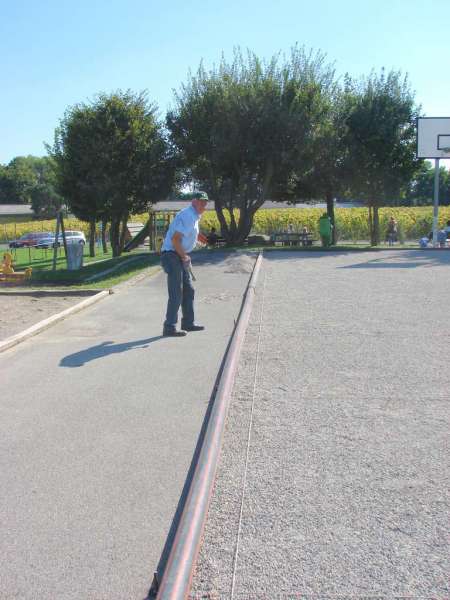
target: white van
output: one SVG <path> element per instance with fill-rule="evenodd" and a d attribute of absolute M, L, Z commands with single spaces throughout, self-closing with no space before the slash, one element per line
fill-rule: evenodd
<path fill-rule="evenodd" d="M 65 230 L 66 243 L 76 243 L 85 244 L 86 242 L 85 234 L 81 231 Z M 60 234 L 58 238 L 59 245 L 61 245 L 63 242 L 62 234 Z"/>

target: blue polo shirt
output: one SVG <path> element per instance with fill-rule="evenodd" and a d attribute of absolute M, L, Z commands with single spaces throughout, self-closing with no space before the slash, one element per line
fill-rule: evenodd
<path fill-rule="evenodd" d="M 198 237 L 200 216 L 192 205 L 179 211 L 170 225 L 161 248 L 162 251 L 176 251 L 172 243 L 172 238 L 176 231 L 182 234 L 182 246 L 185 252 L 187 253 L 191 252 L 196 245 Z"/>

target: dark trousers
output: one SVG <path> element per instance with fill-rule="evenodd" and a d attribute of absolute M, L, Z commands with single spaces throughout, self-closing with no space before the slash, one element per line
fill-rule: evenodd
<path fill-rule="evenodd" d="M 188 326 L 194 324 L 194 311 L 193 307 L 195 291 L 192 285 L 191 278 L 189 274 L 183 267 L 182 261 L 176 252 L 163 252 L 161 255 L 161 264 L 163 269 L 167 275 L 168 293 L 168 301 L 166 314 L 166 318 L 164 324 L 164 328 L 175 328 L 178 321 L 178 313 L 181 305 L 182 310 L 182 323 Z"/>

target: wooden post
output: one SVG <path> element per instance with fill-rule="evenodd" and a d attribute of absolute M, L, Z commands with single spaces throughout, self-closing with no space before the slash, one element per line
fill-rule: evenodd
<path fill-rule="evenodd" d="M 54 271 L 56 270 L 56 266 L 58 247 L 58 242 L 60 223 L 60 214 L 58 211 L 56 219 L 56 229 L 54 246 L 53 259 L 53 263 L 52 270 Z"/>
<path fill-rule="evenodd" d="M 64 224 L 63 215 L 61 211 L 60 210 L 59 214 L 61 229 L 62 236 L 63 240 L 63 244 L 66 258 L 66 264 L 68 267 L 68 260 L 67 245 L 65 233 L 65 228 Z"/>

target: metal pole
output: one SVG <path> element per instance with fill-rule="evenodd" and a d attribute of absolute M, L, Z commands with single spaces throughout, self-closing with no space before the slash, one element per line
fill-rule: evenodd
<path fill-rule="evenodd" d="M 435 248 L 438 247 L 437 231 L 438 231 L 438 219 L 439 197 L 439 161 L 438 157 L 435 161 L 435 166 L 434 189 L 434 198 L 433 221 L 433 245 Z"/>

